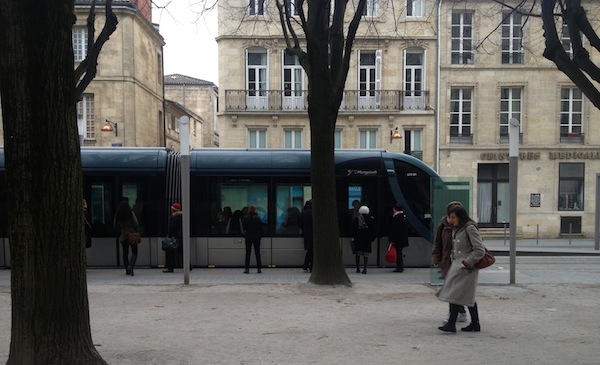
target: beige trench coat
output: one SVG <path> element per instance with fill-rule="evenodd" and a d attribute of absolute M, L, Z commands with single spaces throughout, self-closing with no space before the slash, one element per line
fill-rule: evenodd
<path fill-rule="evenodd" d="M 442 287 L 437 294 L 438 299 L 444 301 L 460 305 L 473 306 L 475 302 L 475 294 L 478 277 L 478 269 L 463 269 L 461 264 L 464 260 L 467 266 L 471 267 L 484 257 L 485 251 L 482 239 L 474 222 L 469 222 L 457 230 L 453 234 L 453 249 L 451 257 L 452 261 L 451 265 Z"/>

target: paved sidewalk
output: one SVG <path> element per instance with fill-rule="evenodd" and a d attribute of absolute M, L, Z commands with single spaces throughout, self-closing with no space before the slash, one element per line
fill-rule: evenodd
<path fill-rule="evenodd" d="M 342 365 L 390 364 L 551 364 L 598 364 L 600 357 L 600 314 L 600 255 L 521 256 L 517 254 L 516 285 L 509 285 L 509 256 L 498 256 L 496 264 L 480 272 L 477 299 L 480 310 L 482 333 L 460 333 L 461 322 L 457 334 L 445 334 L 437 329 L 448 307 L 435 298 L 439 286 L 431 286 L 432 270 L 425 268 L 409 268 L 403 273 L 394 273 L 388 268 L 369 268 L 366 276 L 347 269 L 353 287 L 316 286 L 307 283 L 309 275 L 300 269 L 265 268 L 262 273 L 243 274 L 241 269 L 194 269 L 190 274 L 191 285 L 184 285 L 181 270 L 166 275 L 161 269 L 137 268 L 134 277 L 126 276 L 121 269 L 87 269 L 91 327 L 94 344 L 105 360 L 114 365 L 145 364 L 170 365 L 221 364 L 233 365 L 290 364 L 338 364 Z M 6 363 L 10 342 L 10 270 L 0 270 L 0 330 L 0 363 Z M 587 242 L 567 243 L 553 241 L 555 251 L 570 250 L 575 253 Z M 503 242 L 487 241 L 488 247 L 502 249 Z"/>

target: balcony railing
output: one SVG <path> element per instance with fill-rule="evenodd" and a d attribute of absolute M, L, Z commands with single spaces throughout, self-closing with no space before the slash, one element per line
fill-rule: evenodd
<path fill-rule="evenodd" d="M 450 137 L 450 143 L 455 144 L 472 144 L 473 142 L 473 135 L 471 134 L 467 134 L 457 135 L 451 134 Z"/>
<path fill-rule="evenodd" d="M 389 111 L 412 110 L 429 110 L 429 91 L 376 90 L 371 91 L 345 90 L 339 111 Z M 225 90 L 225 111 L 305 111 L 308 107 L 307 97 L 308 91 L 298 91 L 266 90 L 259 91 L 249 90 Z"/>
<path fill-rule="evenodd" d="M 412 151 L 404 151 L 405 154 L 410 155 L 418 159 L 422 160 L 423 155 L 423 151 L 418 151 L 414 150 Z"/>
<path fill-rule="evenodd" d="M 560 138 L 560 143 L 570 143 L 583 144 L 584 142 L 584 133 L 561 133 Z"/>

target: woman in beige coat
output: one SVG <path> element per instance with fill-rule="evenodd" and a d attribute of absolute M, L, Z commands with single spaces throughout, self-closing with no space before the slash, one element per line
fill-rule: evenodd
<path fill-rule="evenodd" d="M 480 326 L 477 305 L 475 301 L 475 294 L 478 277 L 478 270 L 473 267 L 485 255 L 485 248 L 474 221 L 469 217 L 463 206 L 457 206 L 452 208 L 448 218 L 453 227 L 453 248 L 451 256 L 452 262 L 442 287 L 437 295 L 439 299 L 450 303 L 450 317 L 447 323 L 438 329 L 447 332 L 456 332 L 456 321 L 460 306 L 467 305 L 471 318 L 471 324 L 460 330 L 470 332 L 480 332 Z"/>

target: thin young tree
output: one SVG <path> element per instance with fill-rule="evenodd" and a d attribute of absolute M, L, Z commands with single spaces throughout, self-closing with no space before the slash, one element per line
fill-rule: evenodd
<path fill-rule="evenodd" d="M 9 236 L 11 257 L 11 284 L 12 318 L 10 351 L 7 364 L 106 364 L 92 343 L 86 278 L 82 212 L 82 180 L 80 150 L 76 119 L 76 102 L 95 75 L 98 54 L 103 45 L 116 28 L 117 19 L 112 10 L 112 0 L 105 1 L 106 24 L 94 43 L 95 0 L 91 4 L 88 20 L 88 30 L 91 35 L 88 44 L 88 60 L 74 73 L 74 56 L 72 46 L 72 28 L 75 19 L 74 0 L 45 1 L 25 0 L 0 0 L 0 88 L 3 118 L 7 196 L 9 216 Z"/>
<path fill-rule="evenodd" d="M 314 236 L 314 268 L 309 281 L 316 284 L 332 285 L 336 284 L 351 285 L 350 280 L 344 269 L 340 250 L 334 167 L 334 140 L 335 126 L 349 68 L 352 48 L 367 0 L 359 0 L 354 7 L 348 7 L 351 2 L 340 0 L 331 1 L 315 0 L 304 1 L 278 0 L 277 5 L 286 45 L 286 52 L 296 55 L 308 78 L 308 111 L 311 134 L 311 178 L 313 190 Z M 350 23 L 345 23 L 346 15 L 351 15 Z"/>

